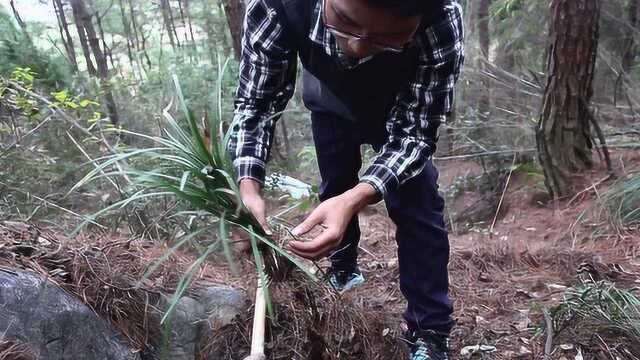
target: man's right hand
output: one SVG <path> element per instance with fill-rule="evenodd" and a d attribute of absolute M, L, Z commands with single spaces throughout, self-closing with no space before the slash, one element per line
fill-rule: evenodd
<path fill-rule="evenodd" d="M 271 236 L 272 232 L 266 220 L 266 205 L 261 193 L 261 186 L 257 181 L 247 178 L 240 181 L 240 193 L 242 201 L 247 208 L 253 215 L 262 227 L 264 231 L 267 235 Z"/>

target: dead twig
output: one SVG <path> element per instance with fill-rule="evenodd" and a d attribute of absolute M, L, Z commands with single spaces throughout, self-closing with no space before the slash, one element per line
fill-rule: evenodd
<path fill-rule="evenodd" d="M 547 309 L 544 307 L 543 312 L 546 326 L 546 330 L 547 336 L 546 335 L 545 349 L 544 347 L 545 352 L 544 359 L 547 360 L 551 360 L 551 355 L 553 348 L 553 325 L 551 317 Z"/>
<path fill-rule="evenodd" d="M 493 230 L 499 214 L 504 198 L 505 195 L 509 185 L 510 181 L 515 165 L 517 154 L 514 154 L 511 167 L 501 196 L 494 218 L 489 231 L 489 236 L 492 237 L 493 235 Z"/>
<path fill-rule="evenodd" d="M 591 185 L 579 192 L 570 199 L 567 204 L 567 207 L 571 206 L 572 203 L 579 197 L 587 192 L 591 190 L 593 190 L 597 192 L 597 188 L 595 188 L 604 182 L 614 177 L 614 175 L 610 173 L 610 174 L 594 183 L 591 184 Z"/>

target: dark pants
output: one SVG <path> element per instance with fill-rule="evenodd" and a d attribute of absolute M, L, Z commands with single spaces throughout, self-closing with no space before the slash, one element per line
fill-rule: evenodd
<path fill-rule="evenodd" d="M 407 181 L 396 190 L 388 193 L 384 199 L 390 217 L 397 226 L 396 239 L 398 246 L 398 255 L 401 290 L 408 302 L 405 318 L 411 331 L 430 330 L 448 333 L 454 323 L 451 318 L 452 305 L 448 295 L 448 277 L 449 243 L 443 217 L 444 201 L 438 192 L 438 171 L 429 160 L 421 174 Z M 384 124 L 372 125 L 356 125 L 351 121 L 332 114 L 313 112 L 312 117 L 312 127 L 318 162 L 322 179 L 319 196 L 322 201 L 341 194 L 358 183 L 358 173 L 362 165 L 360 146 L 364 144 L 371 144 L 378 149 L 386 137 Z M 360 234 L 357 216 L 350 223 L 340 246 L 330 257 L 334 269 L 347 270 L 357 265 L 358 245 Z"/>

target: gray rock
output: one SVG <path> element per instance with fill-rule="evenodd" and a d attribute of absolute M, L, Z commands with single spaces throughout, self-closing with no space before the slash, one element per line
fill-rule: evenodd
<path fill-rule="evenodd" d="M 5 340 L 16 340 L 29 346 L 40 359 L 55 360 L 139 360 L 139 356 L 128 347 L 122 335 L 108 322 L 100 318 L 88 307 L 78 299 L 66 292 L 55 284 L 31 272 L 25 271 L 0 269 L 0 332 Z"/>
<path fill-rule="evenodd" d="M 185 296 L 181 298 L 170 316 L 165 323 L 165 329 L 171 330 L 167 344 L 157 343 L 158 353 L 166 353 L 169 359 L 176 360 L 195 360 L 201 338 L 210 336 L 220 327 L 231 323 L 235 317 L 248 308 L 248 298 L 243 291 L 228 286 L 216 285 L 203 288 L 193 295 L 198 299 Z M 170 304 L 171 296 L 163 296 L 161 309 L 165 309 L 160 313 L 155 316 L 163 316 Z"/>
<path fill-rule="evenodd" d="M 168 359 L 177 360 L 193 360 L 195 359 L 202 330 L 203 324 L 206 318 L 205 312 L 203 307 L 198 301 L 186 296 L 181 298 L 171 314 L 167 320 L 167 327 L 171 332 L 166 352 L 168 355 Z M 169 299 L 166 308 L 168 307 Z"/>
<path fill-rule="evenodd" d="M 217 285 L 204 288 L 199 291 L 198 296 L 199 301 L 203 306 L 208 317 L 209 323 L 211 329 L 216 329 L 229 324 L 240 314 L 246 311 L 248 307 L 249 300 L 245 292 L 241 290 L 227 286 L 221 285 Z"/>

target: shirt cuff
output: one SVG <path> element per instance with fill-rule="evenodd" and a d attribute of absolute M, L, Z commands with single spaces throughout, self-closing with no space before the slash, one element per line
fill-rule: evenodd
<path fill-rule="evenodd" d="M 360 178 L 360 182 L 368 183 L 377 191 L 381 198 L 385 196 L 390 191 L 396 189 L 399 185 L 399 179 L 392 169 L 380 164 L 373 164 L 365 171 L 364 175 Z"/>
<path fill-rule="evenodd" d="M 253 157 L 247 156 L 236 158 L 233 162 L 234 167 L 236 172 L 237 180 L 239 182 L 244 179 L 250 178 L 256 181 L 261 185 L 264 185 L 265 173 L 265 162 L 260 159 Z"/>

